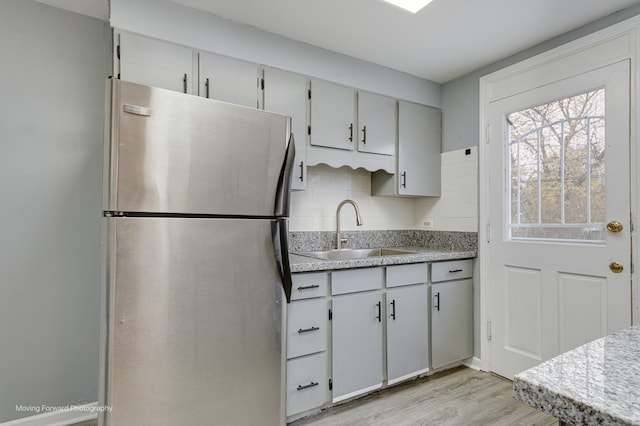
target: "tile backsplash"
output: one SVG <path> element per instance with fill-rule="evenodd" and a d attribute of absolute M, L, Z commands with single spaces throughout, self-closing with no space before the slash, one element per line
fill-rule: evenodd
<path fill-rule="evenodd" d="M 477 147 L 472 147 L 467 155 L 465 149 L 442 154 L 442 196 L 422 198 L 372 197 L 370 173 L 362 169 L 355 170 L 345 167 L 337 169 L 324 165 L 310 166 L 307 172 L 308 186 L 306 191 L 293 191 L 291 197 L 292 207 L 290 223 L 290 231 L 334 231 L 336 226 L 336 209 L 341 200 L 351 199 L 357 202 L 360 207 L 363 224 L 360 228 L 356 225 L 354 208 L 350 205 L 345 205 L 341 212 L 341 229 L 346 230 L 392 230 L 429 229 L 443 231 L 477 232 L 478 204 L 478 151 Z M 425 227 L 424 221 L 431 222 L 431 228 Z"/>

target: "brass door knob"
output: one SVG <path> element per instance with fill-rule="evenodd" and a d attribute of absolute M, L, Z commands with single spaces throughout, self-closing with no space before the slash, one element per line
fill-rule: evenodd
<path fill-rule="evenodd" d="M 611 232 L 616 233 L 621 232 L 623 229 L 623 224 L 618 221 L 614 221 L 616 220 L 609 222 L 606 226 L 607 230 Z"/>
<path fill-rule="evenodd" d="M 622 263 L 616 261 L 609 263 L 609 268 L 612 272 L 617 273 L 621 273 L 623 270 L 624 269 Z"/>

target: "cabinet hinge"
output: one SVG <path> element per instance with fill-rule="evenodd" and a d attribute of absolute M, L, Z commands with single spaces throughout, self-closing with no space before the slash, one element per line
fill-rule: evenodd
<path fill-rule="evenodd" d="M 121 75 L 119 72 L 117 75 L 117 79 L 121 79 Z"/>
<path fill-rule="evenodd" d="M 308 125 L 308 135 L 311 135 L 311 127 L 312 126 Z"/>
<path fill-rule="evenodd" d="M 261 89 L 264 90 L 265 86 L 264 78 L 262 78 L 260 84 Z"/>
<path fill-rule="evenodd" d="M 328 318 L 330 322 L 332 319 L 332 311 L 330 308 L 328 311 Z"/>
<path fill-rule="evenodd" d="M 490 143 L 490 133 L 491 125 L 489 124 L 487 124 L 486 128 L 485 143 L 488 144 Z"/>
<path fill-rule="evenodd" d="M 311 89 L 309 89 L 308 92 L 308 99 L 311 99 Z"/>
<path fill-rule="evenodd" d="M 328 382 L 329 390 L 332 390 L 333 386 L 332 379 L 329 379 L 329 384 Z"/>
<path fill-rule="evenodd" d="M 116 54 L 117 52 L 117 59 L 119 60 L 121 59 L 120 52 L 120 45 L 117 45 Z"/>
<path fill-rule="evenodd" d="M 487 323 L 487 340 L 491 341 L 492 337 L 492 333 L 491 320 L 488 320 Z"/>
<path fill-rule="evenodd" d="M 633 274 L 635 269 L 635 267 L 634 262 L 631 262 L 631 274 Z"/>

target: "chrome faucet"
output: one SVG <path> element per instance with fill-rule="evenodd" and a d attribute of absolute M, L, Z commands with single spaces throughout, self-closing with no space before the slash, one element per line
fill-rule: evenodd
<path fill-rule="evenodd" d="M 350 204 L 354 207 L 356 215 L 356 222 L 357 226 L 362 226 L 363 222 L 361 217 L 359 208 L 358 204 L 354 201 L 349 199 L 346 199 L 339 203 L 336 212 L 336 249 L 341 249 L 342 242 L 346 242 L 346 239 L 342 241 L 340 234 L 340 212 L 342 207 L 346 204 Z"/>

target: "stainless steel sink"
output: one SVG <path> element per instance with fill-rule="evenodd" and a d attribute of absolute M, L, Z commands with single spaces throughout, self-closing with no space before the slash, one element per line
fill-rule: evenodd
<path fill-rule="evenodd" d="M 304 252 L 294 253 L 296 254 L 308 257 L 327 260 L 346 260 L 366 258 L 372 257 L 387 256 L 410 254 L 415 254 L 415 252 L 410 251 L 386 248 L 376 248 L 374 249 L 337 249 L 325 251 Z"/>

